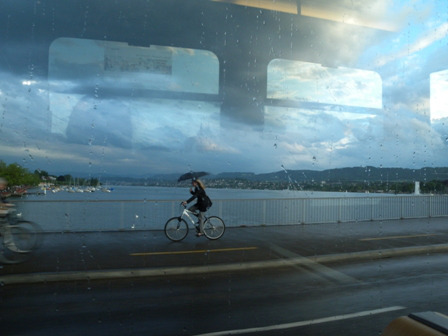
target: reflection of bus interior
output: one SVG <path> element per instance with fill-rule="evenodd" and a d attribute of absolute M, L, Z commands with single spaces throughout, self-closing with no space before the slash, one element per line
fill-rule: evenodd
<path fill-rule="evenodd" d="M 35 9 L 25 6 L 19 11 L 10 5 L 7 33 L 3 39 L 1 65 L 23 75 L 23 85 L 32 86 L 36 78 L 48 78 L 48 106 L 40 116 L 48 131 L 76 143 L 84 144 L 86 136 L 99 144 L 141 149 L 167 148 L 176 150 L 203 131 L 210 136 L 210 144 L 225 140 L 216 136 L 224 131 L 248 130 L 273 135 L 284 134 L 288 142 L 295 136 L 298 144 L 315 149 L 321 158 L 329 141 L 321 137 L 331 133 L 332 148 L 360 147 L 365 139 L 376 139 L 389 136 L 394 124 L 401 123 L 403 129 L 413 129 L 416 121 L 428 124 L 439 133 L 445 132 L 447 77 L 443 61 L 429 62 L 418 74 L 418 85 L 408 87 L 406 94 L 395 94 L 395 90 L 402 85 L 389 63 L 406 55 L 401 50 L 384 57 L 383 50 L 397 43 L 401 30 L 406 28 L 406 21 L 398 19 L 406 14 L 405 6 L 397 14 L 378 7 L 338 1 L 247 0 L 231 1 L 136 1 L 131 5 L 117 0 L 105 8 L 101 0 L 84 2 L 47 0 L 45 4 L 37 1 Z M 418 52 L 431 38 L 427 41 L 420 39 L 412 51 Z M 411 132 L 403 131 L 400 135 L 412 142 Z M 230 143 L 223 147 L 226 151 L 234 151 L 235 144 Z M 32 34 L 23 22 L 34 22 Z M 16 48 L 16 40 L 32 49 Z M 431 39 L 436 40 L 443 32 L 442 26 Z M 94 111 L 97 119 L 87 124 Z M 236 138 L 238 134 L 229 134 L 228 139 Z M 50 7 L 54 15 L 46 15 Z M 254 147 L 261 137 L 252 141 Z"/>
<path fill-rule="evenodd" d="M 370 116 L 377 113 L 381 106 L 381 80 L 371 69 L 349 69 L 356 66 L 344 50 L 355 50 L 349 35 L 362 35 L 367 40 L 373 36 L 392 34 L 381 22 L 364 22 L 360 19 L 348 25 L 338 18 L 337 1 L 330 12 L 324 12 L 322 2 L 304 2 L 299 6 L 297 1 L 239 1 L 236 6 L 224 1 L 189 3 L 171 1 L 175 6 L 143 1 L 134 3 L 133 11 L 125 18 L 119 16 L 128 8 L 117 3 L 108 5 L 107 14 L 97 17 L 95 22 L 76 22 L 48 33 L 43 30 L 39 37 L 43 52 L 49 56 L 49 67 L 42 57 L 38 68 L 49 76 L 51 92 L 50 102 L 54 120 L 53 131 L 58 132 L 68 112 L 61 109 L 60 98 L 85 94 L 126 94 L 140 96 L 153 100 L 158 99 L 202 101 L 219 103 L 222 117 L 226 120 L 263 125 L 267 114 L 269 119 L 280 110 L 301 109 L 320 111 L 328 110 L 352 113 L 353 109 L 333 93 L 342 89 L 345 73 L 352 71 L 360 75 L 355 83 L 346 83 L 345 92 L 359 97 L 358 112 Z M 312 93 L 308 87 L 298 96 L 292 92 L 294 87 L 306 85 L 305 80 L 279 87 L 281 73 L 294 68 L 298 76 L 312 66 L 321 73 L 322 80 Z M 66 8 L 50 21 L 44 16 L 35 16 L 36 26 L 43 27 L 67 20 L 64 14 L 79 11 L 79 18 L 84 14 L 84 9 L 65 3 Z M 91 88 L 82 93 L 67 87 L 61 92 L 60 79 L 90 81 Z M 328 43 L 329 33 L 335 29 L 347 31 L 347 38 L 338 44 Z M 159 17 L 158 12 L 165 12 L 176 21 L 176 26 Z M 372 101 L 366 89 L 358 90 L 362 86 L 370 87 L 376 100 Z M 76 52 L 76 48 L 90 52 Z M 89 29 L 82 29 L 87 23 Z"/>
<path fill-rule="evenodd" d="M 48 36 L 50 45 L 48 73 L 50 89 L 51 132 L 68 137 L 74 143 L 84 143 L 91 132 L 88 121 L 93 110 L 97 115 L 95 137 L 98 143 L 140 148 L 172 146 L 172 137 L 181 126 L 172 125 L 173 119 L 184 125 L 191 119 L 191 114 L 199 114 L 195 118 L 205 122 L 211 133 L 218 133 L 221 125 L 248 124 L 269 132 L 297 133 L 305 128 L 316 133 L 321 132 L 321 127 L 313 121 L 318 118 L 328 126 L 332 124 L 336 130 L 341 122 L 348 122 L 359 130 L 365 130 L 371 119 L 381 116 L 382 90 L 380 75 L 369 69 L 365 70 L 346 67 L 354 65 L 342 57 L 338 59 L 333 46 L 318 41 L 335 26 L 367 36 L 374 34 L 384 34 L 384 30 L 340 23 L 337 17 L 330 19 L 313 5 L 304 3 L 300 6 L 294 1 L 265 2 L 243 1 L 236 6 L 223 2 L 202 4 L 199 12 L 197 5 L 188 4 L 184 9 L 193 15 L 176 19 L 180 27 L 201 29 L 201 35 L 183 34 L 178 48 L 173 46 L 173 40 L 177 42 L 179 30 L 167 29 L 165 22 L 159 22 L 154 8 L 148 12 L 143 23 L 136 18 L 117 30 L 116 21 L 103 18 L 108 40 L 96 39 L 86 31 L 82 37 L 62 31 L 60 37 Z M 173 142 L 181 142 L 199 132 L 194 126 Z M 284 28 L 277 16 L 287 16 L 294 24 Z M 120 129 L 104 118 L 102 113 L 122 122 Z M 145 34 L 130 33 L 141 24 L 147 28 Z M 309 72 L 318 73 L 319 81 L 307 79 Z M 232 12 L 232 19 L 221 14 L 222 8 Z M 117 5 L 109 9 L 111 16 L 121 8 Z M 111 112 L 111 105 L 123 106 L 117 111 Z M 201 112 L 195 111 L 198 101 L 203 105 Z M 235 22 L 244 17 L 245 28 Z M 161 132 L 160 127 L 167 129 L 172 128 L 174 132 Z M 256 41 L 250 30 L 259 31 Z M 272 34 L 274 23 L 278 31 L 277 36 Z M 153 118 L 158 118 L 158 124 L 154 126 Z M 287 84 L 284 80 L 287 75 L 291 78 Z M 323 20 L 312 15 L 324 15 Z M 194 25 L 201 21 L 200 28 Z"/>
<path fill-rule="evenodd" d="M 38 162 L 28 148 L 39 152 L 41 162 L 73 163 L 73 171 L 80 168 L 91 173 L 99 170 L 112 174 L 110 167 L 141 176 L 156 168 L 161 175 L 168 169 L 194 170 L 192 162 L 209 163 L 205 170 L 234 171 L 245 164 L 243 172 L 278 170 L 287 174 L 289 169 L 320 169 L 350 166 L 436 167 L 446 165 L 448 107 L 447 22 L 435 28 L 430 25 L 434 17 L 411 8 L 425 2 L 320 0 L 42 0 L 32 1 L 0 0 L 0 70 L 4 75 L 0 95 L 0 131 L 12 148 L 21 148 L 28 160 Z M 415 331 L 415 323 L 444 323 L 438 316 L 424 314 L 405 318 L 393 323 L 383 336 L 396 335 L 408 326 Z M 426 31 L 414 29 L 417 24 L 427 27 Z M 289 177 L 288 187 L 299 185 Z M 416 67 L 411 61 L 416 59 L 424 60 Z M 18 154 L 9 148 L 8 158 Z M 18 112 L 13 117 L 1 110 Z M 186 152 L 189 158 L 177 159 Z M 327 181 L 311 181 L 322 185 Z M 429 48 L 432 54 L 422 54 Z"/>

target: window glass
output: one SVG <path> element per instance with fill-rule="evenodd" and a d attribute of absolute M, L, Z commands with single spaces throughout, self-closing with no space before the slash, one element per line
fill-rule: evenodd
<path fill-rule="evenodd" d="M 446 266 L 448 197 L 448 0 L 37 0 L 0 0 L 0 261 L 0 329 L 15 335 L 54 334 L 69 330 L 75 335 L 93 334 L 204 335 L 258 333 L 350 335 L 362 330 L 369 335 L 380 335 L 389 320 L 418 311 L 448 311 Z M 200 177 L 213 204 L 203 217 L 185 210 L 205 198 L 193 172 Z M 207 220 L 209 234 L 226 231 L 222 237 L 202 236 L 200 219 Z"/>
<path fill-rule="evenodd" d="M 379 108 L 382 106 L 382 83 L 379 75 L 372 71 L 346 68 L 329 68 L 321 65 L 306 62 L 282 60 L 274 60 L 269 64 L 268 73 L 267 97 L 275 99 L 287 99 L 302 102 L 312 102 L 352 106 Z"/>
<path fill-rule="evenodd" d="M 432 73 L 430 78 L 431 80 L 431 94 L 430 98 L 431 116 L 431 120 L 434 124 L 442 121 L 446 121 L 448 117 L 448 109 L 446 108 L 448 105 L 448 70 Z"/>
<path fill-rule="evenodd" d="M 219 107 L 216 103 L 201 100 L 206 96 L 211 97 L 218 95 L 218 60 L 212 52 L 174 47 L 152 46 L 148 48 L 131 46 L 126 43 L 67 38 L 59 38 L 51 44 L 49 56 L 49 81 L 50 85 L 49 100 L 51 115 L 51 133 L 63 135 L 72 143 L 140 149 L 153 150 L 180 150 L 187 139 L 200 133 L 203 128 L 215 129 L 219 127 Z M 183 96 L 175 95 L 182 92 Z"/>

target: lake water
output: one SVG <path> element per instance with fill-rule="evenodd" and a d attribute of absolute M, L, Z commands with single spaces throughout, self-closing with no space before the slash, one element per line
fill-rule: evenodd
<path fill-rule="evenodd" d="M 48 190 L 45 195 L 41 194 L 30 194 L 24 200 L 46 200 L 50 201 L 61 200 L 67 201 L 74 200 L 149 200 L 183 200 L 190 197 L 189 188 L 163 187 L 126 186 L 113 186 L 111 192 L 104 192 L 100 191 L 90 192 L 72 192 L 62 191 L 54 193 Z M 320 192 L 292 190 L 258 190 L 236 189 L 220 189 L 206 188 L 207 194 L 213 199 L 220 199 L 224 200 L 231 199 L 276 199 L 287 198 L 287 199 L 298 198 L 345 197 L 388 196 L 391 194 L 376 194 L 356 193 L 334 192 Z"/>

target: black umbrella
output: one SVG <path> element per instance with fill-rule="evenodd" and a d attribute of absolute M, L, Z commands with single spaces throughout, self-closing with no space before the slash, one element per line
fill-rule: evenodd
<path fill-rule="evenodd" d="M 209 173 L 205 172 L 189 172 L 182 175 L 178 178 L 178 182 L 184 181 L 185 180 L 197 178 L 207 175 L 209 175 Z"/>

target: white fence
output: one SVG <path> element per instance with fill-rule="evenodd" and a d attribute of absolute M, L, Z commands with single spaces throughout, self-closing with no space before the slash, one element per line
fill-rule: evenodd
<path fill-rule="evenodd" d="M 448 216 L 448 195 L 437 196 L 415 195 L 409 196 L 351 197 L 331 198 L 265 199 L 214 200 L 214 204 L 207 215 L 217 215 L 223 218 L 227 227 L 273 225 L 286 225 L 328 223 L 437 217 Z M 72 231 L 142 230 L 162 230 L 168 218 L 179 215 L 181 211 L 178 200 L 162 201 L 18 201 L 18 206 L 24 218 L 35 221 L 41 225 L 45 231 L 57 232 Z"/>

